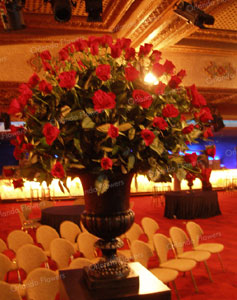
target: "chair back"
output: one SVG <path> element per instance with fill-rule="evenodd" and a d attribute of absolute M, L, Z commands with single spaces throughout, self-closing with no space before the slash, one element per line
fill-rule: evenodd
<path fill-rule="evenodd" d="M 57 238 L 53 240 L 50 245 L 50 255 L 52 259 L 56 262 L 59 269 L 60 269 L 68 267 L 70 258 L 75 252 L 73 245 L 71 242 L 65 239 L 61 238 Z"/>
<path fill-rule="evenodd" d="M 3 281 L 5 276 L 9 271 L 13 269 L 13 265 L 10 259 L 5 255 L 1 253 L 0 254 L 0 280 L 2 280 Z"/>
<path fill-rule="evenodd" d="M 1 253 L 6 250 L 7 250 L 7 246 L 5 242 L 1 239 L 0 240 L 0 253 Z"/>
<path fill-rule="evenodd" d="M 177 254 L 182 254 L 184 250 L 184 246 L 187 241 L 189 240 L 186 234 L 183 230 L 175 226 L 170 228 L 169 233 L 173 244 Z"/>
<path fill-rule="evenodd" d="M 92 264 L 92 263 L 89 259 L 81 257 L 79 257 L 75 259 L 70 263 L 69 267 L 70 269 L 74 269 L 83 268 Z"/>
<path fill-rule="evenodd" d="M 16 253 L 18 249 L 22 246 L 26 244 L 34 244 L 34 242 L 31 236 L 27 233 L 21 230 L 15 230 L 11 232 L 10 232 L 7 238 L 8 245 L 9 249 L 11 249 Z"/>
<path fill-rule="evenodd" d="M 135 261 L 140 262 L 143 266 L 147 268 L 149 258 L 154 255 L 151 249 L 145 242 L 137 240 L 136 240 L 131 243 L 131 251 L 133 255 Z"/>
<path fill-rule="evenodd" d="M 138 240 L 140 236 L 143 232 L 143 231 L 140 225 L 136 223 L 133 223 L 133 224 L 129 230 L 125 233 L 125 236 L 128 241 L 129 246 L 131 246 L 131 244 L 134 240 Z"/>
<path fill-rule="evenodd" d="M 59 275 L 55 272 L 51 270 L 44 268 L 37 268 L 28 274 L 26 281 L 25 279 L 26 291 L 27 299 L 34 300 L 50 300 L 55 299 L 56 296 L 59 291 Z M 31 284 L 34 283 L 36 284 Z"/>
<path fill-rule="evenodd" d="M 196 223 L 192 221 L 188 222 L 187 221 L 186 228 L 186 229 L 191 239 L 192 243 L 194 247 L 198 246 L 200 237 L 203 235 L 203 231 L 200 226 Z"/>
<path fill-rule="evenodd" d="M 69 221 L 65 221 L 60 224 L 60 234 L 62 238 L 64 238 L 72 243 L 75 243 L 77 237 L 81 232 L 81 231 L 78 225 L 73 222 Z"/>
<path fill-rule="evenodd" d="M 80 222 L 80 227 L 82 232 L 88 232 L 84 225 L 83 226 L 83 222 L 81 220 Z"/>
<path fill-rule="evenodd" d="M 24 245 L 17 251 L 16 255 L 16 259 L 18 267 L 23 269 L 27 274 L 31 272 L 33 270 L 40 267 L 43 263 L 47 261 L 47 257 L 45 253 L 44 253 L 42 249 L 34 245 Z"/>
<path fill-rule="evenodd" d="M 0 290 L 1 300 L 21 300 L 21 298 L 17 291 L 9 284 L 3 281 L 0 281 Z"/>
<path fill-rule="evenodd" d="M 36 234 L 36 238 L 37 242 L 41 244 L 45 251 L 50 249 L 50 244 L 54 239 L 59 238 L 59 235 L 57 231 L 53 228 L 47 225 L 43 225 L 38 228 L 37 227 Z"/>
<path fill-rule="evenodd" d="M 166 236 L 162 234 L 156 233 L 153 237 L 154 246 L 158 257 L 159 258 L 159 262 L 162 263 L 166 262 L 167 260 L 168 251 L 171 249 L 173 249 L 170 239 Z"/>
<path fill-rule="evenodd" d="M 78 237 L 77 242 L 79 251 L 83 254 L 85 258 L 89 259 L 93 259 L 96 258 L 96 254 L 94 245 L 95 243 L 98 239 L 97 237 L 93 235 L 88 232 L 82 232 Z"/>
<path fill-rule="evenodd" d="M 144 217 L 141 221 L 142 226 L 144 231 L 147 236 L 149 241 L 153 241 L 153 236 L 159 228 L 159 226 L 157 222 L 153 219 L 149 217 Z"/>

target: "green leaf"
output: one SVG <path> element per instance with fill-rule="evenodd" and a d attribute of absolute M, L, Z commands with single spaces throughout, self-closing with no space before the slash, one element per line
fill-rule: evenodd
<path fill-rule="evenodd" d="M 118 126 L 119 131 L 126 131 L 132 128 L 133 126 L 129 123 L 124 123 Z"/>
<path fill-rule="evenodd" d="M 83 152 L 81 148 L 80 141 L 80 140 L 76 138 L 74 138 L 73 141 L 75 147 L 79 152 L 81 155 Z"/>
<path fill-rule="evenodd" d="M 134 155 L 130 155 L 128 158 L 128 162 L 127 167 L 128 171 L 129 171 L 133 168 L 135 163 L 135 159 Z"/>
<path fill-rule="evenodd" d="M 110 123 L 106 123 L 106 124 L 101 125 L 95 128 L 97 129 L 97 130 L 102 132 L 107 133 L 109 128 L 111 124 Z"/>
<path fill-rule="evenodd" d="M 68 114 L 70 113 L 71 109 L 68 105 L 66 105 L 61 108 L 61 113 L 62 117 L 64 117 Z"/>
<path fill-rule="evenodd" d="M 76 110 L 74 111 L 70 111 L 72 112 L 68 113 L 64 119 L 64 121 L 73 121 L 82 120 L 86 115 L 86 113 L 82 110 Z"/>
<path fill-rule="evenodd" d="M 120 146 L 116 145 L 113 147 L 112 153 L 113 157 L 116 153 L 117 155 L 118 150 L 119 152 Z"/>
<path fill-rule="evenodd" d="M 183 169 L 181 168 L 180 167 L 176 173 L 177 179 L 181 181 L 181 180 L 185 179 L 187 172 Z"/>
<path fill-rule="evenodd" d="M 95 182 L 95 185 L 97 192 L 98 197 L 100 195 L 107 191 L 109 188 L 109 181 L 107 177 L 108 176 L 103 175 L 99 175 L 101 176 L 98 176 Z"/>
<path fill-rule="evenodd" d="M 161 155 L 164 151 L 165 150 L 164 145 L 159 139 L 160 138 L 156 137 L 153 142 L 149 147 L 153 150 L 159 155 Z"/>
<path fill-rule="evenodd" d="M 113 148 L 102 146 L 101 149 L 106 152 L 110 152 L 114 149 Z"/>
<path fill-rule="evenodd" d="M 128 133 L 128 136 L 129 140 L 133 140 L 135 136 L 136 131 L 135 128 L 131 128 Z"/>
<path fill-rule="evenodd" d="M 86 129 L 90 129 L 95 127 L 95 124 L 90 117 L 87 116 L 83 119 L 82 124 L 82 128 Z"/>
<path fill-rule="evenodd" d="M 124 165 L 121 165 L 121 170 L 123 174 L 127 174 L 128 172 Z"/>
<path fill-rule="evenodd" d="M 86 167 L 84 165 L 80 164 L 70 164 L 70 168 L 84 169 Z"/>

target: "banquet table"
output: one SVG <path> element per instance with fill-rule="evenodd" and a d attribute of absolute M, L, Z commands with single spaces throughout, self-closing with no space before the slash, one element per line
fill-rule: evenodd
<path fill-rule="evenodd" d="M 79 226 L 80 226 L 80 216 L 84 209 L 84 205 L 71 205 L 67 206 L 56 206 L 47 208 L 42 210 L 42 213 L 40 223 L 43 225 L 48 225 L 54 228 L 59 232 L 60 224 L 64 221 L 66 220 L 71 221 L 75 223 Z"/>
<path fill-rule="evenodd" d="M 165 209 L 164 216 L 171 219 L 174 218 L 181 219 L 185 219 L 206 218 L 215 216 L 221 214 L 218 201 L 218 195 L 216 191 L 180 191 L 178 192 L 169 192 L 165 194 Z"/>

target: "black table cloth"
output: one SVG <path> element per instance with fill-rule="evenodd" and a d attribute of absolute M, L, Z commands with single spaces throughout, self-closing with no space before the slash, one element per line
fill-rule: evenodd
<path fill-rule="evenodd" d="M 221 214 L 218 201 L 218 195 L 216 191 L 181 191 L 179 192 L 171 192 L 165 194 L 165 209 L 164 216 L 171 219 L 173 218 L 182 219 L 187 219 L 206 218 L 215 216 Z"/>
<path fill-rule="evenodd" d="M 50 207 L 43 210 L 42 209 L 42 214 L 40 223 L 43 225 L 48 225 L 54 228 L 59 232 L 60 224 L 64 221 L 66 220 L 71 221 L 75 223 L 79 226 L 80 226 L 80 216 L 84 209 L 84 205 L 71 205 L 69 206 L 60 206 Z"/>

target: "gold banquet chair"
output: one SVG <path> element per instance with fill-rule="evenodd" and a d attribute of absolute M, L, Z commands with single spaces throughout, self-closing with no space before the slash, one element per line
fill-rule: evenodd
<path fill-rule="evenodd" d="M 0 281 L 0 294 L 1 300 L 20 300 L 22 299 L 20 295 L 18 293 L 12 286 L 12 285 L 7 283 L 3 281 Z"/>
<path fill-rule="evenodd" d="M 16 254 L 18 250 L 21 246 L 22 246 L 26 244 L 34 244 L 33 238 L 27 233 L 21 230 L 15 230 L 11 232 L 10 232 L 8 236 L 7 235 L 7 240 L 9 249 L 13 250 Z"/>
<path fill-rule="evenodd" d="M 16 256 L 17 266 L 22 269 L 28 274 L 33 270 L 40 267 L 43 263 L 46 263 L 48 259 L 46 255 L 42 249 L 34 245 L 24 245 L 17 251 Z"/>
<path fill-rule="evenodd" d="M 79 250 L 78 249 L 77 245 L 76 240 L 78 236 L 81 232 L 81 231 L 78 225 L 73 222 L 69 221 L 65 220 L 67 221 L 63 221 L 60 225 L 60 233 L 61 237 L 71 242 L 74 246 L 75 251 Z"/>
<path fill-rule="evenodd" d="M 196 282 L 192 272 L 192 269 L 196 266 L 196 262 L 193 260 L 189 259 L 177 258 L 169 259 L 167 258 L 169 249 L 170 250 L 174 248 L 169 238 L 162 234 L 156 233 L 153 238 L 156 252 L 159 259 L 160 265 L 158 265 L 162 268 L 166 268 L 175 270 L 181 272 L 185 272 L 190 271 L 191 276 L 195 289 L 196 293 L 198 290 Z"/>
<path fill-rule="evenodd" d="M 75 259 L 70 263 L 69 268 L 70 269 L 74 269 L 83 268 L 92 264 L 92 263 L 89 259 L 81 257 L 79 257 Z"/>
<path fill-rule="evenodd" d="M 1 253 L 0 254 L 0 280 L 3 281 L 6 274 L 10 271 L 14 269 L 15 269 L 15 267 L 11 260 L 5 255 Z"/>
<path fill-rule="evenodd" d="M 177 227 L 171 227 L 169 231 L 170 236 L 175 249 L 176 250 L 177 258 L 180 258 L 191 259 L 197 262 L 203 262 L 205 266 L 208 275 L 211 282 L 213 282 L 209 268 L 206 261 L 210 258 L 211 254 L 207 251 L 197 251 L 193 250 L 189 251 L 184 251 L 184 247 L 189 241 L 189 240 L 185 232 L 181 229 Z"/>
<path fill-rule="evenodd" d="M 0 253 L 5 252 L 3 251 L 7 250 L 7 246 L 4 240 L 0 239 Z"/>
<path fill-rule="evenodd" d="M 94 246 L 95 242 L 99 239 L 97 237 L 93 235 L 88 232 L 82 232 L 78 237 L 77 242 L 79 251 L 83 254 L 84 257 L 92 261 L 93 262 L 98 262 L 100 258 L 98 257 L 97 256 L 96 251 Z"/>
<path fill-rule="evenodd" d="M 26 281 L 25 279 L 26 291 L 27 299 L 34 300 L 51 300 L 55 299 L 56 296 L 59 291 L 59 275 L 54 271 L 48 269 L 42 268 L 37 268 L 28 274 Z M 37 284 L 31 284 L 33 283 L 39 283 Z"/>
<path fill-rule="evenodd" d="M 75 252 L 73 245 L 71 242 L 65 239 L 61 238 L 57 238 L 53 240 L 50 245 L 50 255 L 53 260 L 57 263 L 58 269 L 60 269 L 68 267 L 70 262 L 70 258 L 72 259 Z"/>
<path fill-rule="evenodd" d="M 146 235 L 148 239 L 148 242 L 153 251 L 154 250 L 153 239 L 153 237 L 156 232 L 159 228 L 159 226 L 157 222 L 153 219 L 149 217 L 145 217 L 143 218 L 142 218 L 141 222 L 144 232 Z"/>
<path fill-rule="evenodd" d="M 50 256 L 50 245 L 53 240 L 60 237 L 57 231 L 53 228 L 47 225 L 43 225 L 36 229 L 36 238 L 37 242 L 41 244 L 47 256 Z"/>
<path fill-rule="evenodd" d="M 149 246 L 144 242 L 142 241 L 137 240 L 132 242 L 131 246 L 131 250 L 135 261 L 136 261 L 140 262 L 143 266 L 147 268 L 148 266 L 148 262 L 149 258 L 153 256 L 153 252 Z M 156 277 L 164 283 L 166 284 L 167 283 L 172 282 L 177 298 L 180 299 L 175 282 L 175 280 L 178 276 L 178 272 L 175 270 L 163 268 L 160 268 L 156 267 L 158 268 L 153 268 L 149 269 Z"/>
<path fill-rule="evenodd" d="M 193 248 L 194 250 L 199 251 L 207 251 L 211 253 L 212 254 L 217 254 L 219 260 L 223 271 L 224 271 L 224 268 L 220 254 L 221 250 L 222 252 L 224 248 L 224 245 L 220 243 L 200 243 L 199 245 L 199 242 L 204 233 L 200 225 L 192 221 L 189 221 L 186 225 L 186 229 L 189 235 L 192 242 Z"/>

